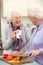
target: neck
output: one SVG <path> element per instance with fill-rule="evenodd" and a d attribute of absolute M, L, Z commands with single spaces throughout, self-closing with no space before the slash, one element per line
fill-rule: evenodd
<path fill-rule="evenodd" d="M 18 26 L 13 24 L 13 26 L 15 29 L 16 30 Z"/>
<path fill-rule="evenodd" d="M 11 23 L 12 27 L 16 30 L 18 26 L 13 24 L 11 21 Z"/>

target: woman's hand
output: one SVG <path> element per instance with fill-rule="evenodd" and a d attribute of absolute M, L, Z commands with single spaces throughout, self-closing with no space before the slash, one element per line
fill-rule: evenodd
<path fill-rule="evenodd" d="M 11 37 L 12 39 L 16 38 L 16 32 L 14 31 L 12 32 L 11 33 Z"/>
<path fill-rule="evenodd" d="M 29 52 L 28 55 L 32 55 L 30 56 L 35 57 L 39 55 L 40 54 L 40 50 L 33 50 Z"/>
<path fill-rule="evenodd" d="M 23 52 L 21 51 L 13 51 L 13 54 L 23 54 Z"/>

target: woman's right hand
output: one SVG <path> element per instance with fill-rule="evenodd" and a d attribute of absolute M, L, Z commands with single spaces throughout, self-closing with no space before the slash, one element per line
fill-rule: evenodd
<path fill-rule="evenodd" d="M 12 39 L 16 38 L 16 32 L 14 31 L 12 32 L 11 33 L 11 37 Z"/>
<path fill-rule="evenodd" d="M 39 56 L 40 52 L 39 48 L 38 50 L 33 50 L 28 53 L 28 55 L 31 55 L 33 57 Z"/>

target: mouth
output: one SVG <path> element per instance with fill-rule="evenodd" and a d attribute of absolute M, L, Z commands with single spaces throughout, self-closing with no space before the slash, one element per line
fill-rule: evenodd
<path fill-rule="evenodd" d="M 20 26 L 20 22 L 16 22 L 16 26 Z"/>
<path fill-rule="evenodd" d="M 16 24 L 20 24 L 20 21 L 16 21 Z"/>

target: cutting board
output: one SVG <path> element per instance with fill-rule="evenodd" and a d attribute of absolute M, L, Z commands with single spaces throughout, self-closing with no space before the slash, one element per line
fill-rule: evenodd
<path fill-rule="evenodd" d="M 22 64 L 34 62 L 29 58 L 23 58 L 18 62 L 20 63 L 16 63 L 17 64 Z M 8 60 L 7 60 L 2 57 L 0 57 L 0 61 L 1 60 L 7 63 L 11 64 L 15 64 L 15 63 L 12 63 L 8 62 Z"/>

